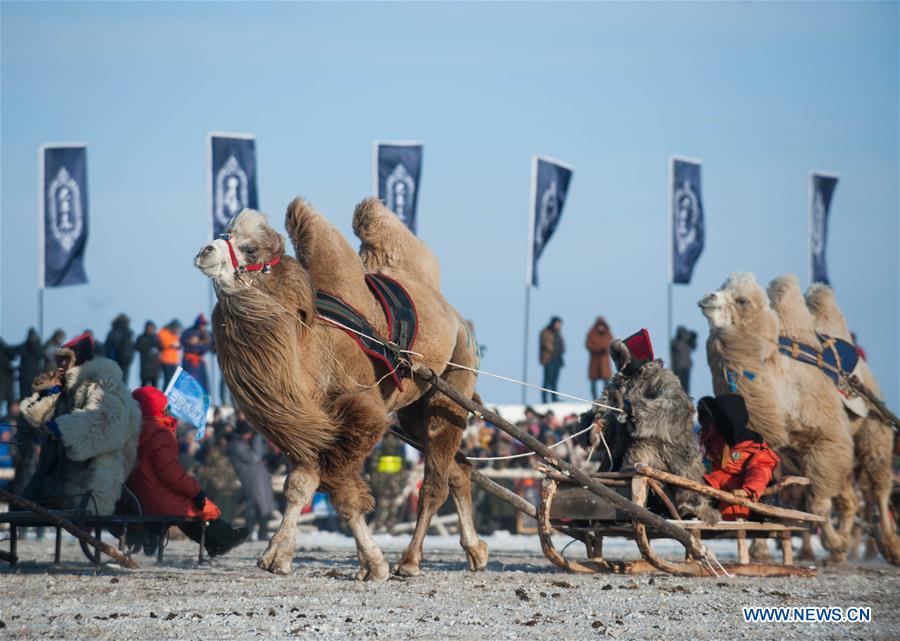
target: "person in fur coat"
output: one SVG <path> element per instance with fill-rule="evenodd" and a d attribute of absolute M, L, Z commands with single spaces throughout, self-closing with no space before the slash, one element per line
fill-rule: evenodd
<path fill-rule="evenodd" d="M 81 497 L 90 491 L 94 500 L 88 502 L 88 509 L 101 514 L 111 514 L 122 492 L 122 487 L 135 464 L 141 423 L 140 409 L 123 383 L 121 369 L 113 360 L 94 356 L 93 342 L 89 336 L 81 335 L 63 346 L 56 353 L 58 370 L 35 379 L 34 394 L 22 402 L 22 412 L 33 425 L 42 426 L 54 437 L 42 453 L 37 474 L 26 494 L 39 501 L 46 501 L 60 507 L 74 507 L 79 505 Z"/>
<path fill-rule="evenodd" d="M 698 444 L 693 434 L 694 407 L 674 373 L 665 368 L 662 361 L 655 358 L 648 331 L 643 329 L 622 341 L 617 340 L 612 343 L 611 352 L 618 371 L 599 400 L 602 404 L 620 408 L 622 412 L 594 408 L 581 417 L 586 426 L 592 422 L 598 425 L 609 445 L 613 461 L 601 461 L 601 471 L 626 469 L 640 463 L 703 483 L 704 468 Z M 675 504 L 683 517 L 693 516 L 710 523 L 718 522 L 721 516 L 704 497 L 685 489 L 676 489 L 674 494 Z"/>

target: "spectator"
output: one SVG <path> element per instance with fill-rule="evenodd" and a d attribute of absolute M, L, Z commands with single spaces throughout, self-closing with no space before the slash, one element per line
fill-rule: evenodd
<path fill-rule="evenodd" d="M 13 365 L 13 361 L 17 355 L 17 348 L 10 346 L 0 337 L 0 405 L 4 404 L 8 413 L 11 404 L 17 399 L 14 390 L 15 369 Z"/>
<path fill-rule="evenodd" d="M 5 489 L 9 487 L 13 481 L 14 466 L 13 447 L 13 427 L 9 424 L 4 422 L 0 422 L 0 487 Z"/>
<path fill-rule="evenodd" d="M 123 380 L 127 383 L 131 364 L 134 356 L 134 340 L 133 333 L 130 327 L 130 320 L 126 314 L 120 314 L 113 320 L 111 329 L 107 336 L 105 345 L 106 356 L 117 363 L 123 372 Z"/>
<path fill-rule="evenodd" d="M 11 491 L 16 494 L 22 494 L 30 481 L 36 469 L 37 457 L 44 435 L 44 430 L 36 429 L 22 416 L 19 403 L 15 401 L 8 404 L 7 412 L 1 421 L 14 429 L 14 438 L 16 445 L 13 460 L 15 472 Z"/>
<path fill-rule="evenodd" d="M 605 319 L 601 316 L 597 318 L 594 324 L 587 334 L 586 341 L 586 347 L 589 352 L 589 370 L 588 374 L 591 388 L 591 399 L 598 399 L 597 382 L 602 381 L 604 391 L 612 375 L 612 370 L 610 352 L 610 346 L 613 340 L 613 336 Z"/>
<path fill-rule="evenodd" d="M 173 319 L 159 332 L 159 336 L 161 347 L 160 356 L 160 360 L 163 376 L 162 386 L 166 386 L 173 376 L 178 366 L 180 359 L 179 352 L 181 348 L 180 337 L 182 330 L 182 326 L 177 319 Z"/>
<path fill-rule="evenodd" d="M 32 384 L 34 380 L 43 370 L 43 351 L 40 336 L 35 328 L 30 328 L 25 342 L 17 348 L 17 352 L 20 357 L 19 372 L 19 398 L 23 398 L 31 394 Z"/>
<path fill-rule="evenodd" d="M 252 531 L 256 528 L 257 540 L 268 540 L 268 522 L 275 509 L 271 477 L 263 461 L 265 453 L 265 440 L 255 433 L 245 417 L 239 412 L 236 428 L 227 447 L 227 452 L 242 486 L 244 505 L 244 513 L 247 526 Z"/>
<path fill-rule="evenodd" d="M 692 360 L 691 353 L 697 348 L 697 334 L 683 326 L 679 326 L 676 331 L 676 335 L 671 344 L 671 369 L 679 379 L 684 390 L 688 394 L 690 394 L 690 374 L 692 367 Z"/>
<path fill-rule="evenodd" d="M 43 349 L 44 359 L 44 371 L 51 372 L 56 369 L 55 358 L 56 351 L 61 347 L 65 341 L 65 332 L 60 329 L 56 329 L 50 339 L 44 345 Z"/>
<path fill-rule="evenodd" d="M 22 413 L 32 425 L 45 427 L 54 437 L 54 445 L 42 448 L 40 468 L 35 477 L 35 487 L 26 492 L 42 500 L 53 500 L 60 507 L 73 507 L 78 499 L 89 492 L 95 499 L 87 506 L 99 514 L 111 514 L 121 493 L 121 487 L 135 461 L 141 421 L 139 408 L 124 385 L 120 368 L 112 360 L 100 357 L 94 358 L 93 344 L 88 336 L 82 335 L 57 350 L 56 357 L 59 368 L 56 374 L 45 373 L 36 382 L 36 393 L 22 403 Z"/>
<path fill-rule="evenodd" d="M 232 464 L 227 454 L 227 440 L 230 433 L 229 426 L 223 422 L 215 424 L 213 437 L 204 440 L 204 445 L 198 456 L 202 464 L 201 471 L 203 484 L 208 494 L 222 510 L 222 518 L 228 521 L 232 521 L 237 510 L 239 482 Z"/>
<path fill-rule="evenodd" d="M 239 545 L 247 538 L 249 531 L 245 527 L 235 528 L 221 518 L 221 512 L 214 502 L 208 498 L 197 480 L 183 469 L 179 461 L 178 446 L 175 435 L 176 421 L 166 413 L 167 397 L 155 387 L 145 386 L 133 391 L 132 396 L 141 406 L 142 422 L 136 467 L 128 479 L 128 486 L 140 499 L 143 513 L 150 515 L 175 515 L 199 518 L 209 521 L 206 532 L 205 547 L 210 556 L 219 556 Z M 188 537 L 197 542 L 201 541 L 201 526 L 198 522 L 178 526 Z"/>
<path fill-rule="evenodd" d="M 559 317 L 554 316 L 540 334 L 540 363 L 544 368 L 543 387 L 553 392 L 542 391 L 542 403 L 555 402 L 559 397 L 554 393 L 558 388 L 558 379 L 560 371 L 564 364 L 563 357 L 565 350 L 564 340 L 561 334 L 562 321 Z"/>
<path fill-rule="evenodd" d="M 141 386 L 160 387 L 159 381 L 161 364 L 160 355 L 162 348 L 160 338 L 157 333 L 156 325 L 151 321 L 146 321 L 144 332 L 136 339 L 135 348 L 140 357 L 140 374 Z"/>
<path fill-rule="evenodd" d="M 183 333 L 180 341 L 183 348 L 183 359 L 182 366 L 185 371 L 192 376 L 202 385 L 203 389 L 209 392 L 205 354 L 211 351 L 213 342 L 211 333 L 207 330 L 208 322 L 205 315 L 200 313 L 191 327 Z"/>

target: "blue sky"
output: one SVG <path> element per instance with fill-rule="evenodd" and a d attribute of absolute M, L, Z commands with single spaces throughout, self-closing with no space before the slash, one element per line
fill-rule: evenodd
<path fill-rule="evenodd" d="M 708 242 L 690 284 L 675 289 L 675 322 L 707 332 L 695 302 L 736 270 L 754 271 L 763 283 L 783 273 L 797 273 L 807 285 L 808 172 L 813 168 L 841 174 L 832 209 L 829 269 L 841 303 L 895 409 L 900 399 L 900 212 L 898 3 L 693 3 L 513 4 L 21 3 L 0 4 L 2 216 L 0 227 L 0 334 L 16 342 L 37 319 L 37 147 L 44 142 L 88 142 L 91 230 L 87 262 L 91 284 L 46 292 L 46 327 L 74 332 L 88 325 L 104 336 L 112 316 L 124 309 L 135 321 L 189 319 L 208 306 L 208 283 L 190 262 L 208 236 L 205 135 L 213 129 L 257 134 L 260 204 L 280 229 L 285 206 L 297 194 L 308 198 L 349 236 L 353 206 L 371 191 L 371 145 L 375 139 L 424 140 L 425 154 L 419 204 L 419 232 L 441 258 L 446 296 L 475 324 L 488 370 L 518 377 L 521 365 L 530 158 L 534 153 L 554 157 L 576 166 L 562 222 L 541 262 L 541 287 L 532 293 L 531 379 L 537 380 L 537 331 L 554 313 L 564 317 L 568 351 L 560 389 L 587 396 L 585 334 L 596 315 L 603 314 L 620 337 L 645 325 L 665 354 L 667 157 L 672 152 L 702 159 Z M 517 402 L 519 388 L 484 378 L 479 389 L 492 402 Z M 694 396 L 709 392 L 710 377 L 702 347 L 695 353 Z"/>

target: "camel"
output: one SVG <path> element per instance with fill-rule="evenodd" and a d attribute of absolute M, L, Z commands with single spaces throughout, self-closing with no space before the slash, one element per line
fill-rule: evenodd
<path fill-rule="evenodd" d="M 195 266 L 213 280 L 218 300 L 212 319 L 220 367 L 236 401 L 256 430 L 282 449 L 291 464 L 284 491 L 288 502 L 282 523 L 257 564 L 272 573 L 289 574 L 294 553 L 297 518 L 318 487 L 328 492 L 338 513 L 345 518 L 356 541 L 359 563 L 358 580 L 384 581 L 389 575 L 388 565 L 370 533 L 364 515 L 373 509 L 373 498 L 361 475 L 362 464 L 386 430 L 388 413 L 396 410 L 404 417 L 404 424 L 424 447 L 426 465 L 417 530 L 396 571 L 407 576 L 421 572 L 422 541 L 434 513 L 451 491 L 459 513 L 461 540 L 471 571 L 486 567 L 488 546 L 478 538 L 472 519 L 469 466 L 454 459 L 465 425 L 466 412 L 430 391 L 423 382 L 404 378 L 401 389 L 394 381 L 391 370 L 367 356 L 347 331 L 317 316 L 316 291 L 329 291 L 350 305 L 383 336 L 388 336 L 384 311 L 364 281 L 364 263 L 339 231 L 300 197 L 287 207 L 285 225 L 297 258 L 285 254 L 285 239 L 271 228 L 262 213 L 244 209 L 228 224 L 227 235 L 208 244 L 195 257 Z M 417 269 L 413 261 L 383 266 L 403 282 L 418 311 L 419 329 L 414 348 L 417 356 L 464 396 L 474 396 L 475 373 L 447 366 L 448 361 L 475 368 L 478 356 L 469 344 L 463 319 L 445 300 L 434 282 L 437 260 L 422 245 L 420 262 L 433 270 Z M 372 257 L 399 239 L 379 235 L 379 229 L 397 231 L 385 218 L 394 214 L 382 206 L 365 200 L 357 210 L 361 230 L 369 230 L 364 241 Z M 368 268 L 378 267 L 373 257 Z"/>
<path fill-rule="evenodd" d="M 739 272 L 731 275 L 720 289 L 705 296 L 698 303 L 711 328 L 707 344 L 707 356 L 712 375 L 715 394 L 738 393 L 744 397 L 750 416 L 750 427 L 762 435 L 780 454 L 783 464 L 797 466 L 797 472 L 809 478 L 811 483 L 807 509 L 826 518 L 822 531 L 822 541 L 833 562 L 843 562 L 848 548 L 853 519 L 852 508 L 854 504 L 845 493 L 846 480 L 852 472 L 853 462 L 852 442 L 847 418 L 829 380 L 811 366 L 781 355 L 778 351 L 778 338 L 782 331 L 781 322 L 766 293 L 751 273 Z M 776 283 L 769 290 L 785 318 L 795 324 L 791 329 L 799 332 L 802 328 L 802 315 L 787 283 Z M 837 499 L 840 507 L 840 528 L 837 532 L 830 520 L 832 501 Z"/>
<path fill-rule="evenodd" d="M 855 454 L 860 476 L 860 486 L 866 505 L 866 512 L 871 522 L 873 515 L 872 507 L 877 508 L 880 519 L 873 538 L 885 559 L 895 565 L 900 565 L 900 538 L 897 534 L 895 522 L 890 515 L 890 498 L 892 483 L 891 455 L 894 437 L 891 428 L 872 414 L 864 404 L 860 415 L 860 407 L 845 407 L 853 436 Z M 853 338 L 843 313 L 837 303 L 834 290 L 823 283 L 813 283 L 807 291 L 805 301 L 814 321 L 816 331 L 827 336 L 837 338 L 852 344 Z M 865 360 L 861 358 L 858 365 L 861 382 L 879 398 L 883 395 L 874 374 Z"/>

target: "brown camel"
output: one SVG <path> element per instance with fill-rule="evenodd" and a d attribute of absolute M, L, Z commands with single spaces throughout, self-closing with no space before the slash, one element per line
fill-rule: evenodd
<path fill-rule="evenodd" d="M 316 317 L 316 290 L 327 290 L 355 308 L 383 336 L 388 335 L 384 311 L 365 283 L 363 262 L 335 227 L 299 198 L 288 207 L 285 226 L 294 246 L 296 259 L 284 253 L 284 239 L 267 224 L 264 214 L 250 210 L 241 211 L 229 225 L 229 239 L 217 239 L 202 249 L 194 264 L 213 280 L 219 301 L 212 317 L 220 367 L 237 403 L 257 430 L 282 449 L 292 465 L 284 487 L 288 505 L 281 525 L 257 565 L 274 573 L 289 574 L 295 545 L 296 520 L 318 486 L 329 492 L 336 510 L 346 519 L 357 545 L 360 570 L 356 578 L 381 581 L 388 577 L 388 567 L 367 526 L 363 515 L 373 509 L 373 498 L 361 475 L 363 462 L 384 433 L 390 411 L 415 412 L 418 421 L 411 429 L 424 443 L 427 477 L 424 506 L 452 491 L 459 512 L 461 537 L 471 570 L 483 569 L 487 561 L 487 546 L 478 538 L 473 525 L 468 469 L 451 463 L 461 438 L 466 414 L 437 395 L 424 399 L 428 390 L 421 382 L 405 379 L 399 390 L 387 368 L 368 357 L 346 331 Z M 467 345 L 463 320 L 430 282 L 423 282 L 415 270 L 406 270 L 402 282 L 416 305 L 420 329 L 414 347 L 421 359 L 464 395 L 473 396 L 476 376 L 470 371 L 447 368 L 448 360 L 474 367 L 477 356 Z M 405 575 L 420 572 L 421 542 L 413 540 L 400 568 Z M 423 508 L 419 524 L 426 532 L 432 513 Z M 377 233 L 367 240 L 378 247 Z M 378 211 L 373 216 L 393 213 Z"/>
<path fill-rule="evenodd" d="M 866 504 L 865 514 L 874 527 L 876 544 L 887 561 L 895 565 L 900 564 L 900 541 L 890 509 L 890 496 L 893 483 L 891 461 L 894 434 L 891 428 L 879 419 L 864 402 L 857 404 L 851 402 L 845 409 L 849 419 L 854 442 L 855 455 L 860 477 L 860 488 Z M 806 304 L 814 320 L 816 331 L 827 336 L 854 343 L 844 315 L 837 303 L 833 288 L 817 282 L 809 287 L 806 294 Z M 881 390 L 875 377 L 867 362 L 861 358 L 858 366 L 862 383 L 878 397 L 882 397 Z M 875 514 L 873 508 L 878 510 L 877 526 L 873 521 Z"/>
<path fill-rule="evenodd" d="M 734 273 L 719 290 L 704 297 L 699 304 L 709 323 L 710 333 L 707 345 L 707 355 L 716 394 L 739 393 L 744 397 L 750 416 L 750 425 L 778 450 L 784 465 L 791 461 L 811 482 L 808 510 L 826 517 L 822 539 L 833 561 L 843 561 L 847 551 L 852 517 L 841 503 L 841 532 L 836 531 L 830 521 L 832 501 L 842 496 L 853 465 L 852 442 L 846 417 L 827 379 L 811 366 L 778 354 L 778 344 L 782 325 L 765 292 L 750 273 Z"/>

